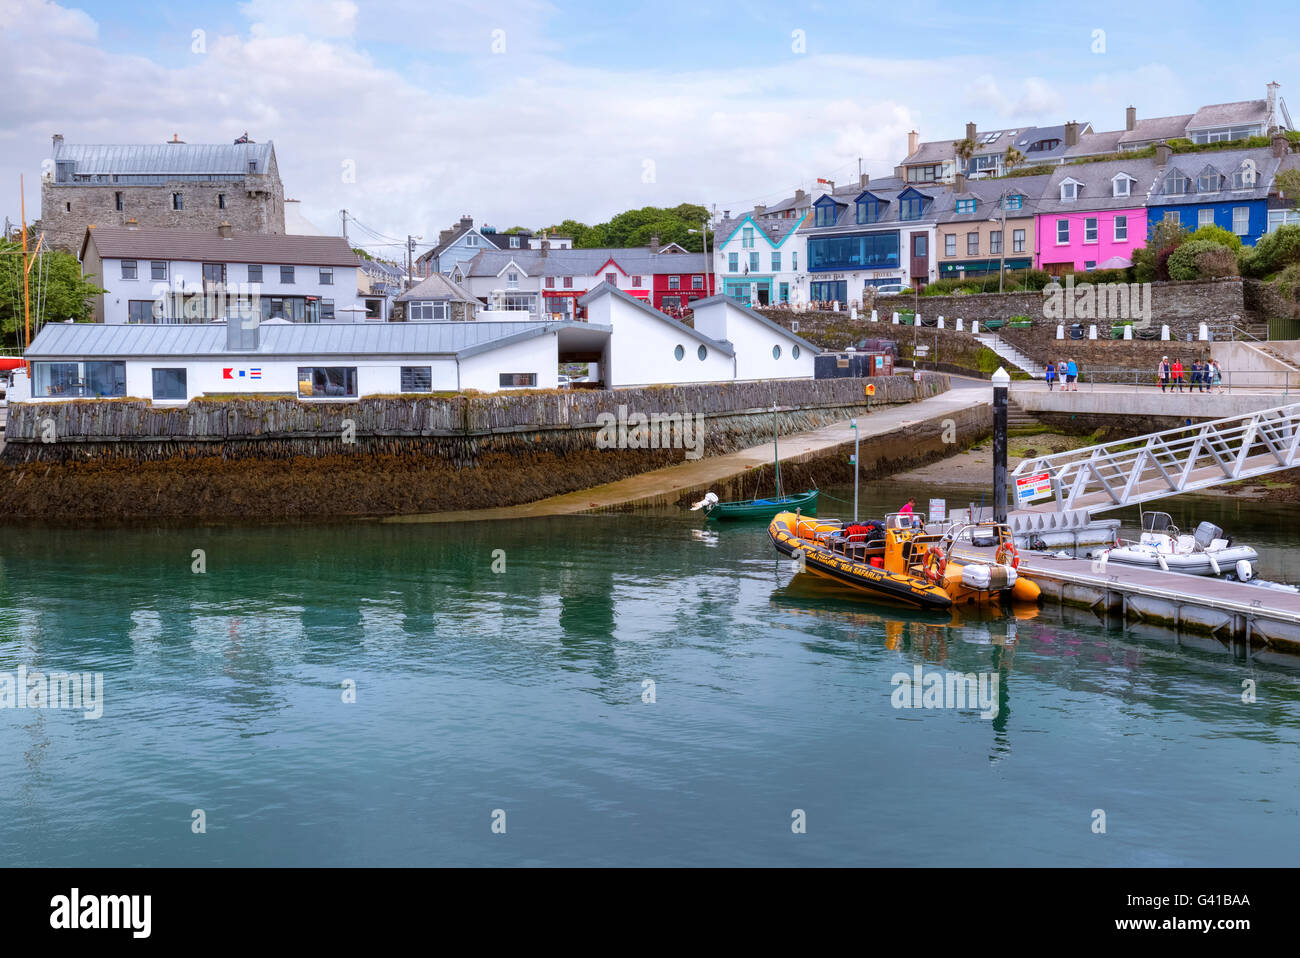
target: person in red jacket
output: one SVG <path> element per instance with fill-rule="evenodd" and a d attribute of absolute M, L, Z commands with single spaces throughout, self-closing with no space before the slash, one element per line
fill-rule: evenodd
<path fill-rule="evenodd" d="M 1175 357 L 1171 368 L 1173 385 L 1179 393 L 1183 391 L 1183 367 L 1179 359 Z"/>

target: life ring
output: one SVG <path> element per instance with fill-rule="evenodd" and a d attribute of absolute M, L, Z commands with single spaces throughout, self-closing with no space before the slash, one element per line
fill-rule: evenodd
<path fill-rule="evenodd" d="M 995 556 L 995 561 L 1000 564 L 1006 564 L 1008 554 L 1011 559 L 1011 568 L 1018 569 L 1020 562 L 1020 558 L 1014 542 L 1004 542 L 999 546 Z"/>

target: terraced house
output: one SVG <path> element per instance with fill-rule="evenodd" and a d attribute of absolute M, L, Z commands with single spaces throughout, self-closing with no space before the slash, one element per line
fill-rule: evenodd
<path fill-rule="evenodd" d="M 951 191 L 944 191 L 938 199 L 939 211 L 936 218 L 938 275 L 940 279 L 974 277 L 997 273 L 999 269 L 1020 270 L 1031 268 L 1035 263 L 1036 241 L 1035 216 L 1040 198 L 1050 178 L 1045 176 L 969 181 L 959 174 Z"/>
<path fill-rule="evenodd" d="M 794 216 L 785 215 L 785 210 L 770 214 L 764 206 L 758 206 L 751 212 L 739 217 L 724 219 L 714 230 L 716 249 L 713 257 L 715 273 L 720 274 L 724 295 L 747 305 L 789 304 L 798 288 L 797 279 L 802 261 L 806 261 L 803 236 L 797 231 L 806 220 L 807 212 Z M 794 202 L 804 201 L 801 190 Z M 787 208 L 794 211 L 798 206 L 792 205 Z"/>
<path fill-rule="evenodd" d="M 1167 146 L 1157 147 L 1159 173 L 1147 201 L 1148 216 L 1152 224 L 1162 220 L 1176 222 L 1190 230 L 1209 225 L 1218 226 L 1239 236 L 1246 245 L 1253 245 L 1268 231 L 1270 200 L 1274 178 L 1289 150 L 1286 138 L 1277 134 L 1272 148 L 1174 155 Z M 1274 191 L 1274 205 L 1278 205 Z"/>
<path fill-rule="evenodd" d="M 1145 247 L 1147 235 L 1147 196 L 1158 175 L 1157 160 L 1136 156 L 1131 159 L 1092 162 L 1058 167 L 1049 178 L 1035 218 L 1037 267 L 1055 275 L 1099 269 L 1120 268 L 1131 265 L 1132 251 Z"/>
<path fill-rule="evenodd" d="M 896 177 L 872 182 L 864 174 L 856 186 L 823 193 L 813 204 L 812 220 L 805 220 L 800 230 L 806 244 L 806 271 L 799 276 L 801 298 L 813 301 L 837 301 L 845 304 L 860 301 L 865 287 L 903 283 L 919 287 L 936 278 L 937 264 L 934 251 L 937 216 L 942 204 L 937 202 L 949 189 L 937 183 L 923 190 Z"/>

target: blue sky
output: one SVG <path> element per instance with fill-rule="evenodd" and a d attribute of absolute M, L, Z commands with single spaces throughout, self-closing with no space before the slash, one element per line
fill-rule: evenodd
<path fill-rule="evenodd" d="M 931 2 L 889 5 L 676 2 L 627 5 L 535 0 L 394 0 L 380 4 L 349 0 L 250 0 L 246 3 L 65 2 L 0 0 L 0 56 L 15 67 L 20 96 L 0 104 L 0 211 L 16 217 L 16 174 L 27 174 L 29 218 L 39 203 L 38 174 L 54 131 L 74 142 L 157 142 L 176 132 L 190 142 L 223 142 L 247 129 L 255 140 L 274 139 L 287 194 L 323 229 L 335 228 L 341 207 L 386 234 L 434 234 L 464 212 L 496 225 L 543 225 L 570 215 L 593 223 L 627 207 L 697 202 L 733 209 L 778 199 L 818 178 L 855 175 L 859 156 L 873 175 L 887 174 L 903 155 L 910 128 L 926 139 L 956 138 L 968 119 L 985 129 L 1088 119 L 1098 130 L 1119 128 L 1130 102 L 1145 116 L 1191 112 L 1204 103 L 1261 98 L 1268 80 L 1277 80 L 1300 112 L 1295 53 L 1277 39 L 1295 35 L 1300 13 L 1237 14 L 1220 3 L 1180 3 L 1176 9 L 1101 2 L 1076 11 L 1048 3 L 1003 2 L 991 11 Z M 203 50 L 195 52 L 194 30 L 203 30 Z"/>

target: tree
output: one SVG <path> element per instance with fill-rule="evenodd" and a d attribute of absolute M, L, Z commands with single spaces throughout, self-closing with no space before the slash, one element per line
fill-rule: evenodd
<path fill-rule="evenodd" d="M 34 333 L 38 323 L 71 319 L 82 321 L 90 319 L 92 310 L 91 298 L 106 292 L 91 281 L 94 277 L 82 274 L 81 266 L 73 255 L 60 251 L 43 251 L 39 257 L 33 257 L 28 279 L 31 306 L 30 315 Z M 24 327 L 23 282 L 23 258 L 20 244 L 0 241 L 0 339 L 7 344 L 18 345 L 20 341 L 19 329 Z"/>
<path fill-rule="evenodd" d="M 1274 178 L 1275 185 L 1284 197 L 1296 208 L 1300 208 L 1300 169 L 1286 169 L 1278 172 Z"/>
<path fill-rule="evenodd" d="M 691 252 L 703 252 L 703 238 L 699 231 L 710 216 L 703 206 L 696 204 L 682 204 L 672 208 L 647 207 L 625 211 L 614 216 L 607 222 L 592 226 L 568 219 L 546 230 L 574 237 L 574 248 L 629 248 L 648 245 L 656 235 L 661 246 L 676 243 Z"/>
<path fill-rule="evenodd" d="M 1013 145 L 1008 147 L 1004 156 L 1004 167 L 1009 171 L 1018 167 L 1024 163 L 1026 159 L 1025 155 Z"/>
<path fill-rule="evenodd" d="M 976 148 L 976 142 L 971 136 L 958 141 L 954 141 L 953 146 L 956 156 L 961 162 L 959 172 L 965 172 Z"/>

